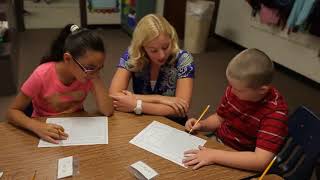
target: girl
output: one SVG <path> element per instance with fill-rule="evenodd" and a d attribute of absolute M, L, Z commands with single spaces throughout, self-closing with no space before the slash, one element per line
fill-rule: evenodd
<path fill-rule="evenodd" d="M 68 135 L 64 131 L 63 127 L 55 124 L 47 124 L 33 118 L 45 116 L 56 116 L 62 114 L 83 111 L 83 103 L 89 91 L 93 91 L 98 109 L 101 113 L 107 116 L 112 115 L 113 111 L 112 101 L 108 96 L 106 87 L 99 76 L 99 71 L 103 68 L 105 57 L 105 52 L 103 42 L 98 35 L 86 29 L 81 29 L 75 25 L 69 24 L 61 31 L 58 37 L 52 44 L 49 56 L 43 59 L 40 64 L 23 84 L 19 93 L 9 108 L 7 115 L 10 122 L 16 125 L 32 131 L 41 138 L 52 143 L 58 143 L 58 140 L 66 139 Z M 33 106 L 32 118 L 26 116 L 24 111 L 31 102 Z"/>
<path fill-rule="evenodd" d="M 127 112 L 134 112 L 137 114 L 145 113 L 149 114 L 166 116 L 180 124 L 185 125 L 186 117 L 191 99 L 194 74 L 195 69 L 192 56 L 188 52 L 179 49 L 178 42 L 178 38 L 175 29 L 170 25 L 166 19 L 157 15 L 151 14 L 142 18 L 137 25 L 134 31 L 131 43 L 128 49 L 121 58 L 116 72 L 113 78 L 109 91 L 114 101 L 114 106 L 116 110 Z M 127 91 L 128 85 L 131 78 L 133 81 L 133 89 L 134 93 Z"/>

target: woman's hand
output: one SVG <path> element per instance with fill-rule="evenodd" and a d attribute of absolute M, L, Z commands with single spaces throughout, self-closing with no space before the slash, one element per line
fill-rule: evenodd
<path fill-rule="evenodd" d="M 113 104 L 115 109 L 119 111 L 126 112 L 132 112 L 136 106 L 136 103 L 137 99 L 135 95 L 131 92 L 126 90 L 122 90 L 122 93 L 124 94 L 111 95 L 111 96 L 113 100 Z"/>
<path fill-rule="evenodd" d="M 174 109 L 178 115 L 178 116 L 182 117 L 186 117 L 189 108 L 189 104 L 183 99 L 178 97 L 165 97 L 161 99 L 160 99 L 159 103 L 167 105 Z"/>
<path fill-rule="evenodd" d="M 64 128 L 62 126 L 55 124 L 40 122 L 36 122 L 32 128 L 32 131 L 37 134 L 40 138 L 51 143 L 57 144 L 60 142 L 57 140 L 66 140 L 68 136 L 68 134 L 64 132 Z"/>

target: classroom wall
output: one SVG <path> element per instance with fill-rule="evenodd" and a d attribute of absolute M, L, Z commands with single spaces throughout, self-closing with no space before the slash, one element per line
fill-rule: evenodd
<path fill-rule="evenodd" d="M 165 0 L 156 0 L 156 12 L 155 13 L 159 15 L 163 16 L 164 8 L 164 6 Z"/>
<path fill-rule="evenodd" d="M 259 20 L 251 17 L 251 8 L 245 0 L 236 1 L 234 0 L 221 0 L 218 10 L 217 25 L 216 23 L 215 33 L 221 36 L 231 40 L 242 46 L 249 48 L 255 47 L 265 51 L 274 61 L 315 81 L 320 83 L 320 38 L 302 33 L 299 34 L 293 33 L 289 35 L 285 32 L 281 31 L 277 28 L 272 28 L 268 26 L 260 24 Z"/>

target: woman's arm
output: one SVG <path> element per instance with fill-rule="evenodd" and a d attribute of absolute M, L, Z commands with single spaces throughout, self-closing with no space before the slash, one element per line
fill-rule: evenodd
<path fill-rule="evenodd" d="M 142 111 L 147 114 L 160 115 L 164 116 L 168 115 L 185 116 L 188 110 L 191 99 L 192 90 L 193 84 L 193 78 L 184 78 L 177 81 L 176 93 L 175 97 L 164 96 L 158 95 L 139 95 L 133 94 L 127 91 L 120 91 L 117 93 L 124 93 L 121 95 L 116 95 L 112 96 L 117 110 L 128 112 L 132 112 L 136 105 L 136 100 L 139 99 L 143 101 L 142 106 Z"/>
<path fill-rule="evenodd" d="M 148 103 L 148 101 L 142 105 L 143 112 L 147 114 L 166 115 L 171 115 L 182 116 L 182 117 L 186 116 L 189 109 L 189 105 L 190 105 L 193 87 L 193 79 L 191 78 L 183 78 L 177 80 L 176 93 L 174 97 L 165 96 L 157 95 L 154 100 L 157 104 L 152 103 Z M 150 99 L 149 95 L 137 95 L 137 99 Z"/>
<path fill-rule="evenodd" d="M 135 94 L 136 97 L 144 102 L 155 103 L 162 103 L 165 101 L 173 101 L 174 98 L 180 98 L 186 102 L 187 104 L 191 104 L 190 103 L 192 92 L 193 82 L 191 78 L 182 78 L 184 79 L 179 79 L 177 82 L 176 96 L 172 97 L 170 96 L 156 95 L 158 94 L 149 95 Z M 184 85 L 185 85 L 187 89 L 183 90 L 181 90 Z M 178 85 L 181 84 L 182 82 L 182 85 Z"/>
<path fill-rule="evenodd" d="M 58 141 L 56 140 L 66 139 L 68 136 L 64 131 L 63 127 L 60 126 L 55 124 L 47 124 L 34 119 L 30 118 L 24 114 L 23 110 L 30 104 L 31 100 L 32 99 L 21 92 L 20 92 L 10 106 L 7 112 L 7 117 L 10 123 L 14 124 L 15 125 L 29 130 L 34 132 L 35 133 L 40 137 L 45 140 L 52 143 L 56 143 L 57 145 Z"/>

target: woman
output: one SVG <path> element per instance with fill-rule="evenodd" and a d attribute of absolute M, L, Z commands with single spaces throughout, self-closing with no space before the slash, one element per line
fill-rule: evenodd
<path fill-rule="evenodd" d="M 134 30 L 131 44 L 128 49 L 121 58 L 116 72 L 113 78 L 110 88 L 110 94 L 113 99 L 115 109 L 124 112 L 134 112 L 138 114 L 144 113 L 148 114 L 165 116 L 183 125 L 187 119 L 187 113 L 191 99 L 193 84 L 194 73 L 195 69 L 192 56 L 188 52 L 179 49 L 178 42 L 178 38 L 175 30 L 168 22 L 165 18 L 153 14 L 149 14 L 141 19 Z M 133 82 L 133 93 L 127 90 L 131 78 Z"/>

